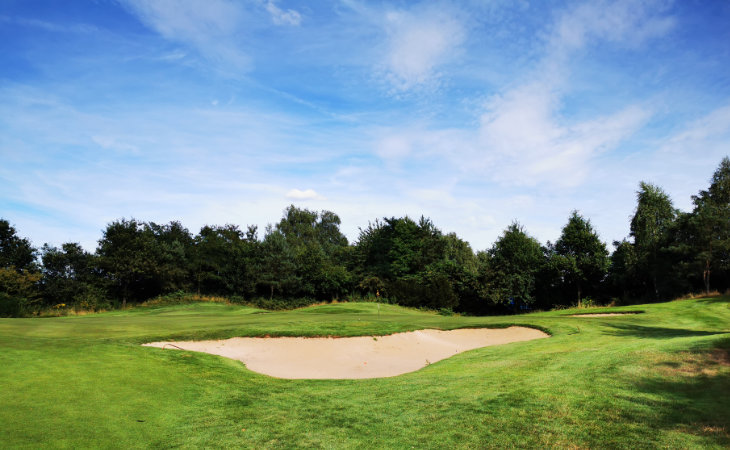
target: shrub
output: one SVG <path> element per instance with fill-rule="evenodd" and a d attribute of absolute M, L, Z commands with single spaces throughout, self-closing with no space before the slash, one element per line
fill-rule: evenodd
<path fill-rule="evenodd" d="M 25 299 L 19 297 L 13 296 L 9 294 L 4 292 L 0 292 L 0 317 L 19 317 L 23 314 L 24 310 L 25 303 Z"/>
<path fill-rule="evenodd" d="M 406 278 L 395 280 L 388 285 L 388 291 L 397 304 L 415 307 L 421 306 L 433 309 L 444 308 L 452 309 L 458 305 L 458 299 L 448 278 L 442 275 L 434 275 L 430 279 L 425 281 L 418 278 Z"/>
<path fill-rule="evenodd" d="M 112 308 L 108 297 L 107 299 L 102 290 L 93 288 L 88 288 L 81 293 L 74 297 L 74 308 L 75 312 L 86 311 L 91 311 L 95 312 Z"/>

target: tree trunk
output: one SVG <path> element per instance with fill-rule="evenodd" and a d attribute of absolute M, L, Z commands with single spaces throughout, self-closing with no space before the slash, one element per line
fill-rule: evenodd
<path fill-rule="evenodd" d="M 273 298 L 274 287 L 272 283 L 270 286 L 270 301 L 274 299 Z"/>
<path fill-rule="evenodd" d="M 710 261 L 711 260 L 707 259 L 705 268 L 703 272 L 703 279 L 705 287 L 705 293 L 709 295 L 710 289 L 710 276 L 711 272 L 710 267 Z"/>

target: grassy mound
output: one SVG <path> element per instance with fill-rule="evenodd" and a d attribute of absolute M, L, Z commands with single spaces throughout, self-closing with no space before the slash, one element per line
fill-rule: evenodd
<path fill-rule="evenodd" d="M 0 397 L 0 440 L 5 448 L 30 447 L 342 447 L 548 447 L 730 447 L 730 302 L 720 297 L 637 306 L 643 313 L 586 320 L 565 316 L 587 310 L 567 310 L 506 317 L 451 317 L 388 305 L 366 303 L 321 305 L 291 311 L 269 312 L 244 306 L 213 302 L 153 306 L 91 315 L 35 319 L 0 319 L 0 372 L 3 393 Z M 393 378 L 365 380 L 280 380 L 249 372 L 241 363 L 205 354 L 140 347 L 139 343 L 156 340 L 218 338 L 271 335 L 380 335 L 415 329 L 506 326 L 511 324 L 533 326 L 549 331 L 553 338 L 473 350 L 428 366 L 420 371 Z M 610 312 L 623 309 L 598 308 L 589 312 Z"/>

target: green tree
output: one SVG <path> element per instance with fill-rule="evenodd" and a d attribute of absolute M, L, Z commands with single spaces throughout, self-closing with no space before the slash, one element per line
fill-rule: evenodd
<path fill-rule="evenodd" d="M 559 238 L 552 249 L 551 263 L 560 272 L 563 285 L 574 292 L 579 304 L 584 296 L 594 295 L 599 292 L 599 286 L 606 276 L 609 265 L 608 252 L 604 243 L 600 241 L 590 222 L 579 215 L 577 211 L 573 211 Z"/>
<path fill-rule="evenodd" d="M 259 246 L 255 227 L 249 227 L 245 233 L 236 225 L 228 225 L 222 226 L 204 226 L 195 238 L 191 261 L 195 275 L 195 284 L 198 292 L 228 295 L 245 295 L 255 292 L 257 278 Z"/>
<path fill-rule="evenodd" d="M 0 317 L 16 317 L 20 316 L 33 307 L 38 301 L 38 290 L 37 285 L 41 278 L 41 273 L 27 271 L 19 272 L 11 267 L 0 267 Z"/>
<path fill-rule="evenodd" d="M 190 275 L 193 271 L 192 262 L 193 246 L 194 242 L 193 237 L 187 228 L 177 221 L 172 221 L 168 224 L 160 225 L 153 222 L 144 225 L 145 232 L 151 233 L 155 243 L 154 253 L 157 268 L 155 280 L 156 290 L 160 293 L 168 293 L 178 291 L 186 291 L 191 289 L 193 285 Z"/>
<path fill-rule="evenodd" d="M 402 218 L 387 218 L 370 223 L 366 229 L 361 229 L 355 252 L 358 263 L 367 276 L 376 276 L 383 280 L 392 280 L 417 274 L 424 271 L 429 265 L 444 258 L 446 250 L 446 243 L 440 230 L 428 219 L 423 217 L 417 222 L 406 216 Z"/>
<path fill-rule="evenodd" d="M 630 224 L 630 234 L 634 241 L 634 250 L 637 260 L 634 268 L 638 271 L 637 275 L 646 285 L 650 286 L 651 296 L 655 299 L 660 298 L 660 284 L 666 284 L 658 280 L 662 273 L 667 273 L 666 260 L 662 254 L 662 249 L 666 244 L 668 230 L 676 219 L 677 213 L 668 195 L 660 188 L 649 183 L 641 182 L 640 189 L 637 193 L 637 207 Z"/>
<path fill-rule="evenodd" d="M 36 260 L 37 252 L 28 239 L 19 237 L 15 228 L 6 220 L 0 218 L 0 317 L 12 317 L 21 315 L 30 307 L 38 301 L 38 284 L 41 277 Z"/>
<path fill-rule="evenodd" d="M 100 266 L 106 275 L 111 280 L 116 292 L 122 301 L 122 307 L 126 307 L 128 300 L 139 300 L 150 295 L 145 295 L 146 288 L 150 283 L 154 283 L 157 267 L 156 243 L 153 234 L 146 230 L 144 224 L 134 219 L 120 219 L 107 225 L 102 237 L 98 243 L 97 252 Z"/>
<path fill-rule="evenodd" d="M 290 255 L 298 285 L 289 293 L 303 297 L 313 297 L 325 300 L 336 299 L 350 288 L 350 274 L 342 257 L 346 252 L 347 240 L 339 228 L 341 221 L 338 215 L 330 211 L 315 212 L 290 205 L 284 212 L 283 217 L 275 227 L 275 231 L 284 237 Z M 272 235 L 270 244 L 279 249 L 284 249 L 281 245 L 275 243 L 277 236 Z M 283 257 L 285 253 L 278 252 L 278 257 Z M 271 275 L 271 265 L 267 263 Z"/>
<path fill-rule="evenodd" d="M 42 249 L 43 276 L 42 281 L 44 302 L 54 304 L 75 304 L 91 296 L 99 297 L 103 296 L 93 287 L 99 280 L 96 270 L 96 261 L 95 256 L 87 252 L 77 243 L 64 243 L 60 249 L 45 244 Z"/>
<path fill-rule="evenodd" d="M 488 252 L 488 263 L 486 281 L 487 297 L 493 304 L 510 305 L 516 313 L 522 305 L 529 305 L 535 302 L 535 295 L 536 279 L 544 264 L 544 254 L 538 241 L 526 233 L 523 226 L 514 221 L 503 233 Z"/>
<path fill-rule="evenodd" d="M 270 299 L 272 299 L 276 290 L 284 295 L 295 288 L 299 283 L 296 272 L 296 267 L 294 259 L 294 254 L 283 233 L 268 226 L 262 244 L 262 256 L 258 280 L 259 284 L 266 286 L 269 290 Z"/>
<path fill-rule="evenodd" d="M 630 242 L 625 240 L 613 242 L 615 249 L 610 258 L 610 265 L 608 274 L 608 278 L 612 291 L 625 300 L 633 296 L 637 288 L 638 278 L 637 274 L 638 268 L 635 246 Z"/>
<path fill-rule="evenodd" d="M 37 252 L 28 239 L 19 237 L 15 228 L 6 220 L 0 218 L 0 267 L 6 268 L 12 267 L 19 272 L 37 272 L 38 268 L 36 260 L 37 256 Z"/>
<path fill-rule="evenodd" d="M 370 223 L 366 229 L 361 229 L 359 238 L 353 251 L 353 259 L 356 265 L 356 271 L 362 286 L 368 280 L 375 278 L 384 283 L 389 296 L 402 304 L 412 306 L 426 306 L 434 308 L 454 308 L 458 306 L 461 296 L 474 295 L 476 276 L 476 261 L 470 246 L 453 235 L 444 235 L 429 219 L 422 217 L 417 222 L 406 216 L 402 218 L 387 218 Z M 466 266 L 458 267 L 460 262 L 466 262 Z"/>
<path fill-rule="evenodd" d="M 694 259 L 701 268 L 703 285 L 705 292 L 710 293 L 711 273 L 716 270 L 727 270 L 730 265 L 730 159 L 725 156 L 713 175 L 709 189 L 700 192 L 697 196 L 693 196 L 694 209 L 690 218 L 690 224 L 692 232 L 689 238 L 694 248 Z"/>

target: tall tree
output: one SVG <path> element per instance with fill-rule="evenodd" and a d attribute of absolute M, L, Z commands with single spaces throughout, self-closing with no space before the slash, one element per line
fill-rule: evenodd
<path fill-rule="evenodd" d="M 79 301 L 93 290 L 94 283 L 100 281 L 96 273 L 96 263 L 94 255 L 87 252 L 77 243 L 64 243 L 60 249 L 47 244 L 42 247 L 43 276 L 42 280 L 43 292 L 43 297 L 46 303 L 64 304 L 71 305 Z"/>
<path fill-rule="evenodd" d="M 272 300 L 276 291 L 283 295 L 287 295 L 299 285 L 299 281 L 296 273 L 295 256 L 283 233 L 270 226 L 268 226 L 262 244 L 262 257 L 258 277 L 258 283 L 269 288 L 269 296 Z"/>
<path fill-rule="evenodd" d="M 324 300 L 334 299 L 346 292 L 350 282 L 350 277 L 342 257 L 348 244 L 346 238 L 339 229 L 341 222 L 340 217 L 330 211 L 315 212 L 290 205 L 284 212 L 284 216 L 274 229 L 283 236 L 293 259 L 296 277 L 299 281 L 298 289 L 291 293 L 305 297 L 314 297 Z M 277 236 L 272 235 L 269 244 L 277 248 L 282 248 L 276 242 Z"/>
<path fill-rule="evenodd" d="M 459 305 L 459 294 L 467 293 L 468 274 L 453 267 L 456 260 L 474 258 L 473 252 L 466 244 L 443 234 L 430 219 L 421 217 L 417 222 L 406 216 L 402 218 L 387 218 L 370 223 L 366 229 L 361 229 L 359 239 L 353 251 L 361 286 L 369 286 L 384 283 L 391 299 L 410 306 L 427 306 L 437 308 L 453 308 Z"/>
<path fill-rule="evenodd" d="M 154 252 L 157 266 L 156 275 L 157 290 L 161 293 L 190 290 L 192 286 L 191 279 L 192 268 L 193 238 L 189 230 L 177 221 L 172 221 L 168 224 L 160 225 L 153 222 L 144 225 L 145 231 L 152 234 L 155 242 Z"/>
<path fill-rule="evenodd" d="M 33 272 L 37 271 L 38 267 L 36 262 L 37 252 L 28 239 L 19 237 L 15 228 L 6 220 L 0 218 L 0 267 L 7 268 L 11 267 L 18 272 L 23 272 L 28 271 Z"/>
<path fill-rule="evenodd" d="M 434 226 L 430 219 L 422 217 L 417 222 L 407 216 L 402 218 L 385 218 L 381 221 L 377 220 L 365 229 L 361 229 L 359 239 L 356 245 L 356 257 L 364 271 L 369 275 L 374 275 L 382 279 L 394 279 L 417 274 L 423 271 L 430 264 L 444 258 L 447 243 L 439 229 Z"/>
<path fill-rule="evenodd" d="M 514 221 L 497 240 L 489 251 L 489 273 L 487 277 L 487 287 L 488 297 L 494 304 L 511 305 L 516 313 L 522 305 L 529 305 L 535 302 L 535 288 L 537 275 L 541 270 L 544 263 L 544 257 L 542 249 L 538 241 L 527 234 L 522 226 Z"/>
<path fill-rule="evenodd" d="M 245 233 L 236 225 L 229 225 L 222 226 L 203 226 L 196 237 L 192 257 L 192 264 L 194 268 L 196 288 L 198 292 L 228 295 L 245 295 L 254 292 L 257 274 L 258 242 L 255 228 L 250 227 Z"/>
<path fill-rule="evenodd" d="M 7 220 L 0 219 L 0 317 L 11 317 L 21 315 L 32 304 L 37 302 L 38 294 L 37 286 L 40 278 L 36 261 L 36 249 L 31 246 L 29 239 L 19 237 L 16 230 Z"/>
<path fill-rule="evenodd" d="M 650 287 L 651 297 L 658 299 L 660 295 L 660 284 L 658 280 L 661 273 L 667 273 L 666 260 L 662 259 L 661 250 L 667 239 L 667 231 L 676 219 L 677 213 L 668 195 L 659 187 L 649 183 L 641 182 L 639 191 L 637 193 L 637 206 L 630 224 L 630 234 L 634 241 L 634 250 L 637 260 L 636 267 L 639 272 L 638 276 L 643 279 L 645 284 Z"/>
<path fill-rule="evenodd" d="M 626 300 L 634 296 L 637 289 L 637 275 L 638 267 L 635 246 L 625 238 L 623 241 L 613 241 L 615 249 L 610 258 L 610 265 L 608 275 L 610 287 L 614 294 Z"/>
<path fill-rule="evenodd" d="M 690 221 L 692 225 L 693 232 L 692 239 L 696 247 L 696 253 L 695 260 L 699 262 L 702 270 L 702 278 L 705 291 L 709 293 L 712 272 L 719 269 L 727 270 L 730 265 L 730 159 L 725 156 L 714 173 L 708 190 L 704 190 L 692 198 L 694 207 Z"/>
<path fill-rule="evenodd" d="M 590 222 L 579 215 L 577 211 L 573 211 L 559 238 L 554 245 L 553 263 L 559 268 L 564 283 L 573 290 L 579 304 L 584 296 L 597 294 L 599 285 L 606 275 L 609 265 L 608 252 L 605 244 L 599 239 Z"/>
<path fill-rule="evenodd" d="M 120 219 L 109 224 L 98 243 L 97 254 L 100 259 L 100 265 L 106 274 L 112 281 L 116 289 L 116 293 L 122 299 L 122 307 L 126 307 L 127 302 L 133 299 L 138 300 L 145 296 L 145 289 L 150 283 L 154 283 L 157 267 L 156 245 L 153 234 L 145 230 L 144 224 L 134 219 Z"/>

